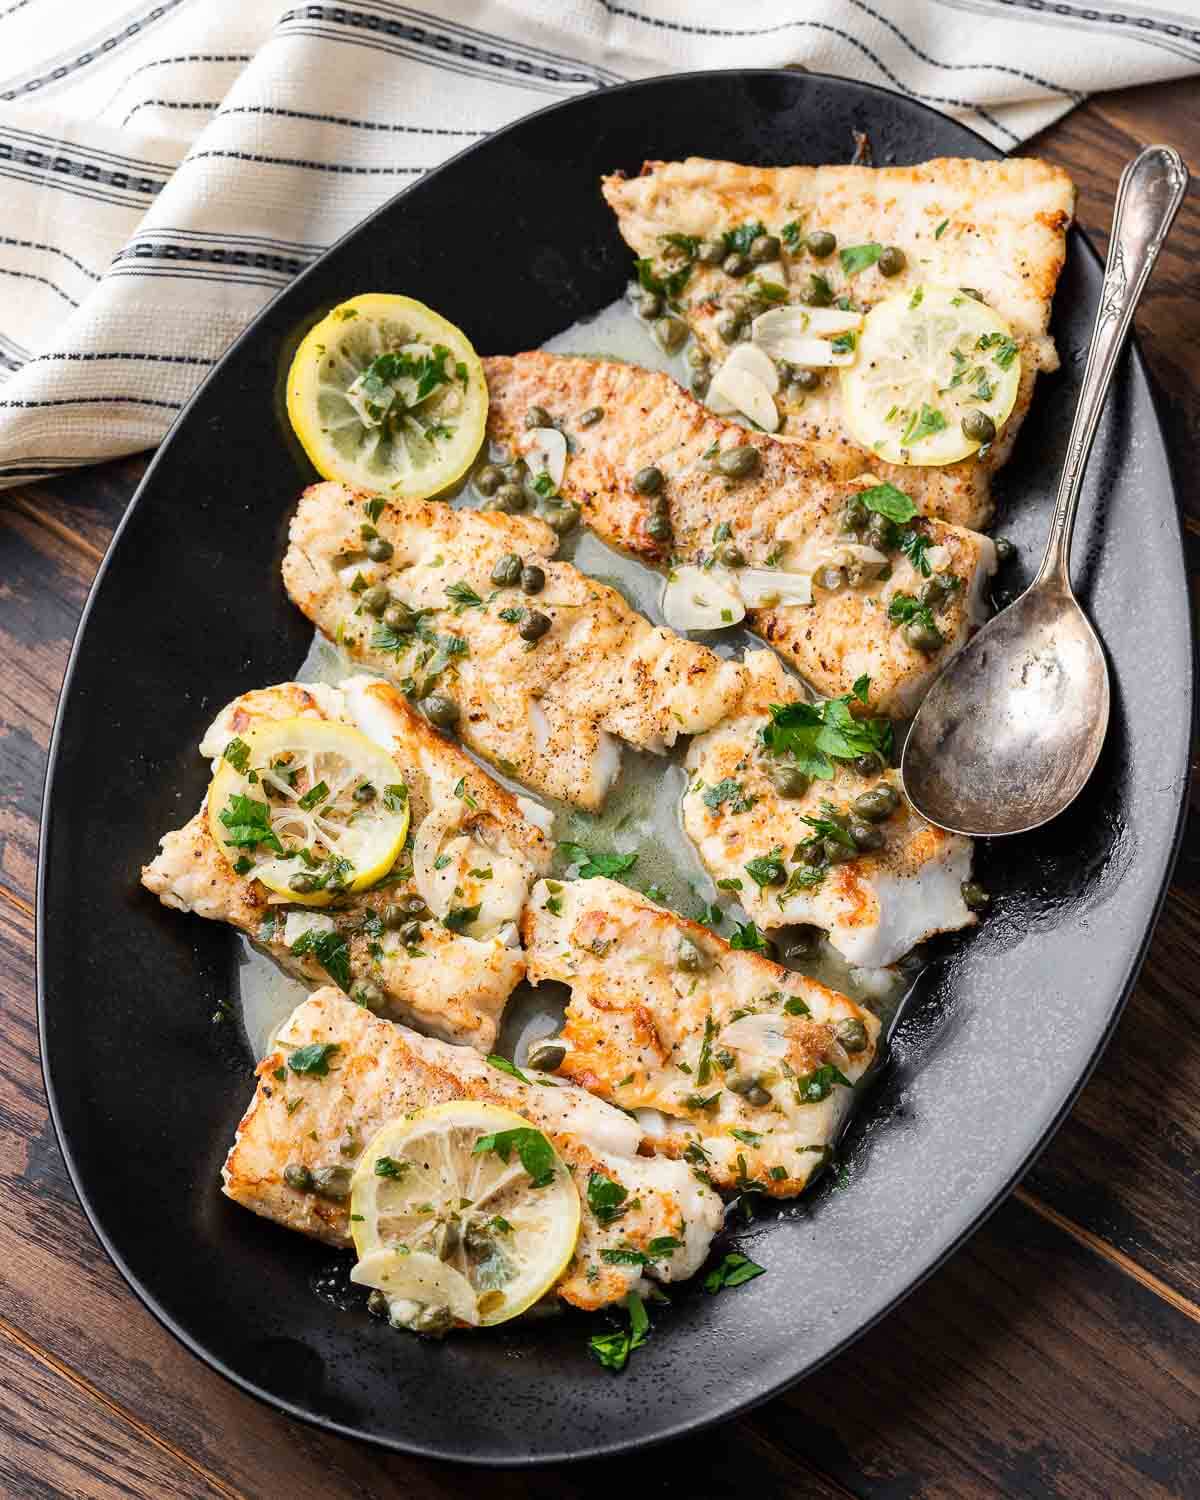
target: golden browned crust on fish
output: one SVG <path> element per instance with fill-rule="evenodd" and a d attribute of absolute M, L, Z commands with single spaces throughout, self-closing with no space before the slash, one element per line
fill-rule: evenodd
<path fill-rule="evenodd" d="M 667 375 L 622 363 L 535 351 L 485 360 L 490 399 L 489 430 L 495 440 L 519 445 L 525 410 L 539 404 L 570 434 L 573 446 L 566 467 L 562 492 L 581 506 L 585 522 L 607 541 L 661 567 L 667 558 L 700 564 L 713 556 L 717 529 L 757 567 L 778 565 L 782 573 L 801 571 L 807 560 L 844 541 L 840 517 L 849 494 L 878 482 L 835 446 L 782 443 L 712 414 Z M 928 685 L 984 616 L 981 592 L 996 563 L 993 543 L 978 533 L 930 519 L 921 524 L 932 546 L 945 549 L 940 567 L 962 581 L 937 620 L 946 642 L 932 657 L 915 650 L 887 617 L 888 604 L 897 593 L 917 594 L 924 579 L 904 554 L 894 555 L 890 577 L 858 589 L 814 590 L 814 604 L 749 611 L 749 624 L 826 697 L 847 693 L 858 676 L 871 676 L 873 702 L 884 712 L 902 717 L 913 712 Z M 663 472 L 672 539 L 657 543 L 648 532 L 653 503 L 632 486 L 637 470 L 652 465 Z M 710 471 L 703 455 L 740 444 L 755 447 L 761 458 L 757 475 L 734 482 Z M 587 428 L 578 426 L 578 414 L 595 406 L 605 414 Z"/>
<path fill-rule="evenodd" d="M 522 923 L 532 981 L 552 979 L 572 987 L 561 1037 L 568 1049 L 559 1073 L 624 1108 L 658 1110 L 665 1118 L 648 1132 L 657 1151 L 694 1161 L 722 1188 L 752 1187 L 779 1198 L 800 1193 L 831 1147 L 848 1107 L 852 1086 L 874 1058 L 879 1022 L 847 997 L 752 952 L 733 949 L 708 929 L 665 910 L 634 891 L 603 878 L 568 883 L 542 882 L 534 889 Z M 838 1023 L 859 1022 L 860 1046 L 848 1051 L 839 1040 Z M 680 963 L 681 946 L 699 955 L 699 962 Z"/>
<path fill-rule="evenodd" d="M 836 255 L 818 261 L 802 247 L 781 257 L 791 300 L 796 300 L 813 272 L 825 277 L 835 298 L 846 293 L 863 309 L 921 283 L 973 288 L 1008 322 L 1021 349 L 1022 383 L 1015 408 L 998 440 L 986 455 L 941 468 L 882 468 L 878 471 L 912 493 L 928 515 L 976 528 L 991 519 L 990 476 L 1006 460 L 1030 400 L 1036 371 L 1057 368 L 1057 357 L 1048 332 L 1051 301 L 1065 258 L 1065 235 L 1073 215 L 1075 189 L 1065 171 L 1033 157 L 990 162 L 942 158 L 909 167 L 840 166 L 761 168 L 693 158 L 678 163 L 647 162 L 636 179 L 613 174 L 601 186 L 625 239 L 639 257 L 662 260 L 666 233 L 712 237 L 743 223 L 757 221 L 774 234 L 787 224 L 833 232 L 841 248 L 872 242 L 900 247 L 908 262 L 900 274 L 886 279 L 875 266 L 847 277 Z M 719 269 L 696 264 L 682 296 L 682 308 L 698 339 L 717 360 L 728 351 L 715 330 L 723 299 L 738 289 Z M 841 420 L 838 381 L 828 378 L 799 405 L 784 406 L 782 433 L 789 437 L 854 443 Z"/>
<path fill-rule="evenodd" d="M 308 488 L 292 521 L 283 574 L 291 598 L 328 635 L 336 637 L 349 654 L 403 684 L 421 678 L 430 634 L 457 644 L 431 691 L 450 695 L 459 707 L 458 731 L 466 744 L 536 790 L 589 809 L 599 807 L 620 763 L 614 739 L 661 753 L 682 733 L 695 733 L 717 721 L 740 692 L 740 669 L 703 647 L 644 621 L 617 591 L 552 558 L 557 538 L 546 524 L 527 517 L 459 510 L 433 502 L 387 502 L 373 525 L 395 550 L 386 563 L 372 564 L 365 557 L 361 533 L 366 497 L 333 483 Z M 426 638 L 410 636 L 396 649 L 377 644 L 378 623 L 362 609 L 351 584 L 359 574 L 371 582 L 384 582 L 395 600 L 424 613 Z M 544 569 L 545 587 L 533 597 L 514 585 L 497 589 L 491 575 L 501 557 L 514 553 Z M 551 624 L 534 646 L 519 635 L 519 622 L 533 609 L 547 617 Z M 476 605 L 453 603 L 463 587 L 475 591 Z"/>
<path fill-rule="evenodd" d="M 278 1048 L 258 1065 L 256 1090 L 222 1169 L 225 1195 L 261 1216 L 335 1246 L 349 1245 L 348 1205 L 290 1187 L 283 1178 L 286 1166 L 351 1166 L 385 1123 L 434 1104 L 462 1098 L 490 1102 L 514 1110 L 544 1131 L 570 1169 L 582 1196 L 584 1210 L 576 1256 L 556 1290 L 565 1301 L 590 1310 L 618 1300 L 640 1282 L 640 1267 L 608 1264 L 599 1252 L 626 1243 L 641 1245 L 667 1234 L 683 1242 L 680 1249 L 652 1269 L 662 1281 L 690 1275 L 700 1266 L 722 1217 L 720 1201 L 680 1164 L 640 1156 L 641 1131 L 631 1120 L 579 1089 L 544 1085 L 538 1073 L 529 1084 L 487 1065 L 475 1052 L 433 1040 L 374 1017 L 330 987 L 311 995 L 280 1029 Z M 614 1224 L 600 1225 L 588 1207 L 587 1184 L 591 1172 L 598 1172 L 627 1188 L 628 1209 Z M 291 1073 L 286 1061 L 296 1047 L 332 1043 L 327 1076 Z"/>

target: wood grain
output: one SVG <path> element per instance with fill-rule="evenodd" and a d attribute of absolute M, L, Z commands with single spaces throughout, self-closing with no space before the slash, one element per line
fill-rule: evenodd
<path fill-rule="evenodd" d="M 1112 1044 L 1071 1117 L 1019 1190 L 950 1263 L 862 1341 L 788 1395 L 721 1429 L 626 1460 L 518 1474 L 470 1471 L 387 1455 L 304 1428 L 249 1400 L 193 1359 L 133 1300 L 90 1232 L 72 1191 L 49 1125 L 37 1062 L 32 996 L 32 902 L 40 789 L 57 691 L 86 588 L 146 461 L 133 459 L 0 496 L 0 1264 L 0 1492 L 17 1496 L 395 1496 L 440 1500 L 485 1484 L 490 1496 L 607 1496 L 632 1481 L 645 1493 L 772 1497 L 1187 1496 L 1200 1493 L 1200 1246 L 1200 1067 L 1194 977 L 1200 970 L 1200 824 L 1189 827 L 1177 876 L 1140 981 Z M 1103 245 L 1118 170 L 1143 143 L 1166 139 L 1200 166 L 1200 119 L 1193 81 L 1105 96 L 1063 120 L 1028 149 L 1064 164 L 1081 184 L 1079 221 Z M 1200 246 L 1200 206 L 1187 201 L 1137 319 L 1179 475 L 1189 479 L 1200 428 L 1200 302 L 1195 293 Z M 1200 494 L 1183 484 L 1190 577 L 1200 580 Z"/>

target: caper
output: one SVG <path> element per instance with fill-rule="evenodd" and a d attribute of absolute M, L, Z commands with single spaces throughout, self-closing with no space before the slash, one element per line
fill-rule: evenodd
<path fill-rule="evenodd" d="M 786 879 L 786 869 L 782 860 L 775 857 L 763 857 L 757 863 L 758 878 L 762 885 L 767 886 L 783 884 Z"/>
<path fill-rule="evenodd" d="M 366 589 L 361 596 L 362 607 L 369 613 L 377 617 L 381 615 L 386 608 L 390 597 L 389 592 L 383 584 L 376 584 Z"/>
<path fill-rule="evenodd" d="M 854 858 L 858 852 L 854 849 L 846 846 L 841 840 L 830 837 L 826 837 L 822 842 L 826 861 L 830 864 L 839 864 Z"/>
<path fill-rule="evenodd" d="M 580 507 L 573 502 L 560 502 L 546 507 L 542 517 L 557 535 L 565 535 L 575 528 L 580 518 Z"/>
<path fill-rule="evenodd" d="M 757 1107 L 767 1107 L 772 1101 L 772 1097 L 769 1091 L 756 1081 L 745 1095 L 748 1104 Z"/>
<path fill-rule="evenodd" d="M 535 404 L 529 407 L 525 413 L 524 422 L 525 429 L 530 430 L 552 426 L 552 421 L 545 409 Z"/>
<path fill-rule="evenodd" d="M 795 367 L 792 377 L 792 383 L 799 386 L 806 392 L 816 389 L 820 383 L 821 378 L 817 371 L 801 367 Z"/>
<path fill-rule="evenodd" d="M 712 965 L 712 960 L 708 954 L 687 936 L 680 938 L 675 965 L 681 970 L 692 973 L 706 972 Z"/>
<path fill-rule="evenodd" d="M 937 652 L 943 644 L 943 637 L 936 624 L 914 619 L 904 626 L 904 638 L 910 646 L 924 654 L 931 655 Z"/>
<path fill-rule="evenodd" d="M 773 765 L 767 772 L 768 780 L 780 796 L 789 799 L 801 798 L 807 791 L 811 783 L 808 775 L 795 766 Z"/>
<path fill-rule="evenodd" d="M 961 428 L 964 434 L 969 440 L 983 444 L 992 442 L 996 435 L 996 427 L 992 418 L 985 412 L 979 409 L 972 409 L 965 414 L 961 420 Z"/>
<path fill-rule="evenodd" d="M 519 581 L 521 590 L 528 595 L 533 595 L 541 592 L 545 585 L 545 574 L 543 569 L 535 564 L 526 564 L 521 571 Z"/>
<path fill-rule="evenodd" d="M 822 935 L 821 929 L 809 924 L 802 924 L 792 929 L 793 940 L 786 949 L 785 956 L 788 960 L 794 961 L 811 956 L 818 944 Z"/>
<path fill-rule="evenodd" d="M 777 236 L 766 234 L 756 236 L 750 247 L 749 256 L 753 264 L 764 264 L 778 260 L 781 252 L 781 242 Z"/>
<path fill-rule="evenodd" d="M 288 884 L 290 890 L 298 894 L 309 894 L 317 890 L 317 877 L 305 871 L 300 871 L 290 877 Z"/>
<path fill-rule="evenodd" d="M 962 898 L 969 910 L 976 911 L 984 909 L 990 902 L 991 898 L 989 893 L 979 884 L 973 881 L 963 882 L 961 889 Z"/>
<path fill-rule="evenodd" d="M 368 803 L 374 800 L 377 795 L 376 787 L 369 782 L 362 782 L 353 791 L 353 800 L 359 803 Z"/>
<path fill-rule="evenodd" d="M 681 348 L 688 335 L 688 328 L 683 320 L 669 315 L 658 319 L 654 325 L 654 336 L 657 343 L 668 353 L 673 353 Z"/>
<path fill-rule="evenodd" d="M 757 448 L 747 444 L 726 449 L 717 455 L 714 461 L 714 466 L 719 473 L 727 477 L 740 479 L 749 477 L 757 473 L 761 465 L 761 456 Z"/>
<path fill-rule="evenodd" d="M 522 485 L 510 481 L 504 483 L 496 492 L 491 503 L 494 508 L 502 512 L 509 513 L 524 510 L 529 502 Z"/>
<path fill-rule="evenodd" d="M 852 819 L 849 824 L 848 831 L 856 846 L 861 851 L 869 851 L 879 849 L 884 844 L 884 836 L 880 829 L 870 822 Z"/>
<path fill-rule="evenodd" d="M 811 842 L 797 845 L 794 854 L 794 858 L 810 867 L 821 867 L 829 862 L 826 856 L 825 841 L 821 839 L 815 839 Z"/>
<path fill-rule="evenodd" d="M 656 542 L 666 542 L 672 538 L 673 530 L 669 516 L 660 513 L 656 513 L 650 517 L 646 524 L 647 535 Z"/>
<path fill-rule="evenodd" d="M 887 517 L 877 512 L 873 512 L 868 523 L 866 534 L 866 542 L 877 550 L 884 552 L 894 551 L 898 543 L 898 535 L 896 525 Z"/>
<path fill-rule="evenodd" d="M 730 344 L 737 342 L 745 326 L 743 317 L 735 312 L 727 312 L 718 319 L 716 326 L 718 334 L 725 343 Z"/>
<path fill-rule="evenodd" d="M 850 533 L 859 533 L 868 525 L 870 514 L 865 504 L 858 495 L 853 495 L 846 503 L 843 508 L 841 521 L 843 530 Z"/>
<path fill-rule="evenodd" d="M 498 587 L 510 587 L 516 585 L 519 581 L 522 568 L 522 559 L 516 554 L 511 553 L 503 556 L 494 565 L 491 575 L 491 582 Z"/>
<path fill-rule="evenodd" d="M 986 300 L 981 291 L 976 288 L 965 286 L 961 286 L 958 290 L 964 294 L 981 303 L 986 303 Z"/>
<path fill-rule="evenodd" d="M 403 907 L 398 903 L 390 903 L 383 908 L 380 919 L 385 929 L 392 930 L 398 930 L 408 919 L 408 915 Z"/>
<path fill-rule="evenodd" d="M 406 632 L 413 628 L 415 621 L 413 611 L 404 603 L 397 601 L 390 604 L 384 612 L 383 617 L 384 624 L 394 631 L 399 632 Z"/>
<path fill-rule="evenodd" d="M 647 320 L 655 318 L 661 315 L 664 305 L 661 297 L 653 293 L 645 292 L 637 299 L 636 308 L 640 316 Z"/>
<path fill-rule="evenodd" d="M 752 269 L 752 264 L 748 256 L 735 252 L 727 256 L 722 264 L 722 268 L 727 275 L 734 278 L 744 277 Z"/>
<path fill-rule="evenodd" d="M 720 562 L 727 568 L 736 569 L 744 567 L 747 560 L 742 550 L 733 544 L 726 544 L 718 554 Z"/>
<path fill-rule="evenodd" d="M 847 584 L 853 589 L 861 589 L 868 586 L 877 580 L 886 564 L 866 559 L 858 559 L 847 565 L 846 574 Z"/>
<path fill-rule="evenodd" d="M 810 275 L 808 288 L 801 293 L 800 300 L 806 305 L 818 307 L 828 307 L 832 302 L 832 291 L 824 279 L 815 275 Z"/>
<path fill-rule="evenodd" d="M 956 591 L 957 583 L 956 575 L 938 572 L 925 581 L 919 592 L 920 601 L 933 609 L 939 608 Z"/>
<path fill-rule="evenodd" d="M 724 242 L 718 239 L 704 239 L 699 244 L 696 254 L 696 259 L 706 265 L 713 266 L 721 264 L 726 254 Z"/>
<path fill-rule="evenodd" d="M 816 570 L 813 576 L 813 581 L 817 586 L 830 592 L 836 592 L 841 588 L 845 580 L 843 569 L 830 565 L 826 565 Z"/>
<path fill-rule="evenodd" d="M 421 923 L 415 920 L 406 923 L 399 930 L 399 935 L 402 942 L 408 947 L 416 946 L 422 935 Z"/>
<path fill-rule="evenodd" d="M 565 1059 L 567 1049 L 563 1042 L 550 1038 L 546 1038 L 535 1043 L 529 1047 L 526 1060 L 529 1066 L 543 1071 L 556 1071 Z"/>
<path fill-rule="evenodd" d="M 697 370 L 707 370 L 710 364 L 710 359 L 706 351 L 698 344 L 693 343 L 688 349 L 685 358 L 690 368 Z"/>
<path fill-rule="evenodd" d="M 690 390 L 698 398 L 704 398 L 711 384 L 711 376 L 707 370 L 698 370 L 692 374 L 689 383 Z"/>
<path fill-rule="evenodd" d="M 457 704 L 450 698 L 440 695 L 431 695 L 420 700 L 419 707 L 428 721 L 439 728 L 449 728 L 457 722 L 460 712 Z"/>
<path fill-rule="evenodd" d="M 757 1080 L 751 1076 L 738 1076 L 726 1080 L 726 1086 L 730 1092 L 743 1097 L 747 1095 L 751 1089 L 757 1085 Z"/>
<path fill-rule="evenodd" d="M 387 1318 L 390 1310 L 390 1301 L 386 1293 L 378 1288 L 371 1290 L 367 1299 L 366 1308 L 369 1315 L 379 1319 Z"/>
<path fill-rule="evenodd" d="M 552 622 L 548 616 L 538 611 L 529 611 L 517 629 L 521 638 L 528 642 L 535 642 L 539 640 L 550 630 Z"/>
<path fill-rule="evenodd" d="M 393 545 L 384 538 L 376 536 L 372 538 L 366 543 L 365 550 L 369 559 L 375 562 L 386 562 L 392 558 L 394 551 Z"/>
<path fill-rule="evenodd" d="M 899 793 L 890 784 L 882 783 L 863 792 L 856 797 L 851 805 L 852 811 L 857 818 L 870 823 L 883 822 L 896 811 L 900 803 Z"/>
<path fill-rule="evenodd" d="M 332 895 L 338 895 L 344 893 L 348 887 L 349 881 L 345 873 L 335 868 L 328 873 L 325 878 L 325 891 Z"/>
<path fill-rule="evenodd" d="M 474 481 L 476 490 L 484 496 L 492 496 L 504 481 L 504 477 L 498 466 L 489 463 L 484 465 L 477 471 Z"/>
<path fill-rule="evenodd" d="M 857 1017 L 845 1017 L 836 1023 L 834 1029 L 835 1037 L 847 1053 L 853 1055 L 865 1051 L 870 1040 L 865 1024 Z"/>
<path fill-rule="evenodd" d="M 528 477 L 529 469 L 524 459 L 518 457 L 504 467 L 504 473 L 506 480 L 513 483 L 520 484 Z"/>
<path fill-rule="evenodd" d="M 824 230 L 815 230 L 808 233 L 805 243 L 809 252 L 818 259 L 824 259 L 831 255 L 836 248 L 837 242 L 835 235 L 831 232 Z"/>
<path fill-rule="evenodd" d="M 360 979 L 353 983 L 349 992 L 351 1000 L 369 1010 L 376 1011 L 382 1008 L 385 1002 L 385 995 L 381 988 L 370 980 Z"/>
<path fill-rule="evenodd" d="M 877 751 L 867 751 L 855 757 L 852 762 L 854 768 L 860 776 L 874 776 L 884 769 L 885 765 L 883 758 Z"/>
<path fill-rule="evenodd" d="M 429 915 L 429 909 L 425 901 L 419 894 L 414 892 L 401 898 L 397 904 L 402 912 L 411 918 L 422 918 Z"/>
<path fill-rule="evenodd" d="M 895 276 L 904 270 L 907 263 L 905 253 L 897 246 L 885 246 L 877 261 L 878 271 L 884 276 L 889 278 Z"/>
<path fill-rule="evenodd" d="M 333 1201 L 343 1201 L 350 1196 L 352 1173 L 348 1167 L 338 1165 L 318 1168 L 311 1173 L 312 1181 L 312 1190 L 319 1195 Z"/>
<path fill-rule="evenodd" d="M 664 477 L 661 470 L 654 466 L 646 466 L 635 473 L 633 480 L 633 487 L 636 492 L 643 495 L 655 495 L 662 489 L 664 482 Z"/>
<path fill-rule="evenodd" d="M 453 1325 L 454 1320 L 448 1305 L 427 1304 L 421 1308 L 409 1325 L 413 1331 L 428 1337 L 441 1338 Z"/>
<path fill-rule="evenodd" d="M 577 425 L 581 428 L 587 428 L 601 421 L 606 413 L 603 407 L 595 406 L 587 409 L 580 414 L 577 419 Z"/>
<path fill-rule="evenodd" d="M 283 1174 L 285 1183 L 290 1187 L 298 1191 L 310 1191 L 313 1186 L 313 1175 L 305 1165 L 297 1163 L 290 1163 L 285 1166 Z"/>
<path fill-rule="evenodd" d="M 995 537 L 994 542 L 998 565 L 1004 565 L 1009 563 L 1016 557 L 1018 549 L 1015 544 L 1006 537 Z"/>

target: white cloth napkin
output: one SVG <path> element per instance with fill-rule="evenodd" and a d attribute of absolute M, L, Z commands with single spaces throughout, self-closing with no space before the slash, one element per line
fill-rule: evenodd
<path fill-rule="evenodd" d="M 5 180 L 0 238 L 0 488 L 153 446 L 231 339 L 275 292 L 356 221 L 444 158 L 525 113 L 573 94 L 670 71 L 793 64 L 889 86 L 955 116 L 1008 150 L 1064 113 L 1090 91 L 1193 74 L 1200 66 L 1200 11 L 1195 0 L 1176 0 L 1176 9 L 1129 0 L 578 0 L 423 0 L 422 8 L 376 0 L 0 0 L 0 172 Z"/>

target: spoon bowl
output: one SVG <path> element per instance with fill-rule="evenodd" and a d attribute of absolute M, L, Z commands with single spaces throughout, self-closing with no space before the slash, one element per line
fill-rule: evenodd
<path fill-rule="evenodd" d="M 1110 698 L 1108 670 L 1100 640 L 1072 595 L 1059 588 L 1033 587 L 981 629 L 968 648 L 955 657 L 928 694 L 902 757 L 902 776 L 911 800 L 924 817 L 947 830 L 981 837 L 1027 832 L 1052 819 L 1078 795 L 1093 771 L 1105 740 Z"/>
<path fill-rule="evenodd" d="M 1166 146 L 1150 146 L 1124 169 L 1118 187 L 1100 306 L 1070 436 L 1045 555 L 1034 583 L 1017 601 L 982 628 L 934 682 L 910 730 L 900 767 L 905 791 L 918 813 L 945 829 L 972 836 L 1008 835 L 1035 829 L 1064 811 L 1082 790 L 1100 756 L 1109 717 L 1110 687 L 1103 646 L 1071 592 L 1070 545 L 1083 477 L 1109 387 L 1140 296 L 1187 188 L 1188 174 L 1178 153 Z"/>

